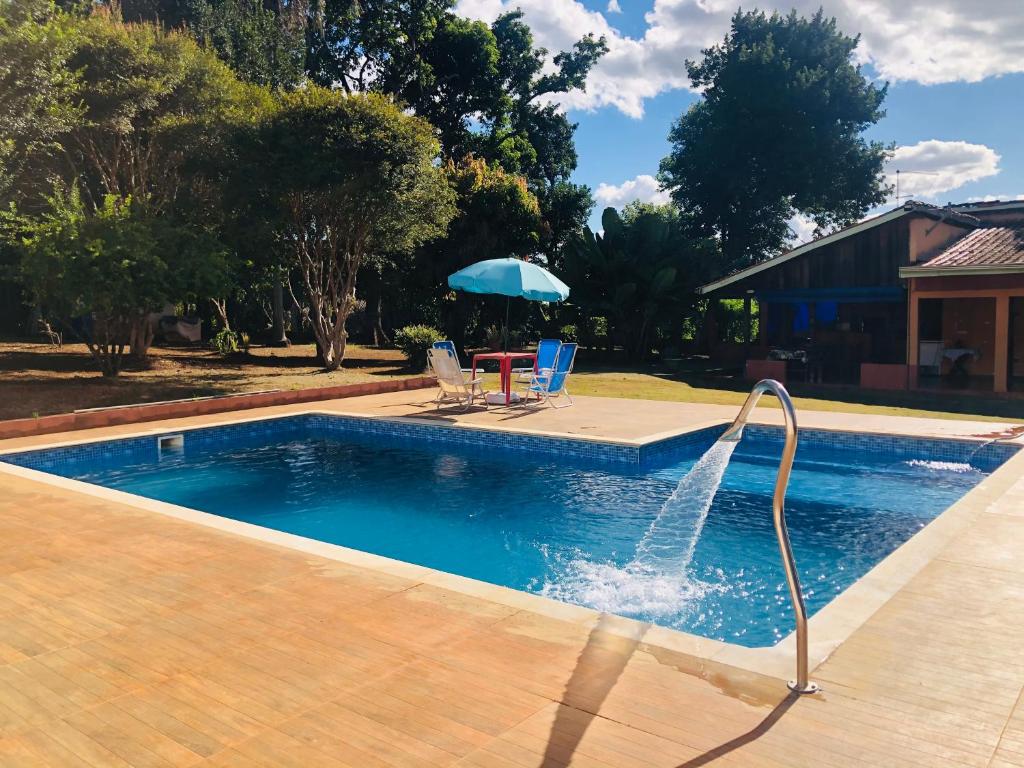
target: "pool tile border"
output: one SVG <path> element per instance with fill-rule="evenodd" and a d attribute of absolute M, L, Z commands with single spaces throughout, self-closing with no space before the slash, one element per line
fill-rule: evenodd
<path fill-rule="evenodd" d="M 707 449 L 724 430 L 725 424 L 700 425 L 679 434 L 651 441 L 610 441 L 587 437 L 499 430 L 490 428 L 442 425 L 411 418 L 386 419 L 372 416 L 314 411 L 183 428 L 148 431 L 145 435 L 81 441 L 65 445 L 0 451 L 0 462 L 50 471 L 62 463 L 130 455 L 151 460 L 158 458 L 157 439 L 160 435 L 183 434 L 189 445 L 207 446 L 279 435 L 376 435 L 415 444 L 450 444 L 553 455 L 566 455 L 603 462 L 644 465 L 691 448 Z M 948 438 L 933 438 L 802 428 L 799 433 L 800 445 L 833 450 L 860 450 L 879 455 L 922 460 L 972 463 L 985 471 L 992 471 L 1020 451 L 1021 445 Z M 771 444 L 784 442 L 784 430 L 778 426 L 749 424 L 745 434 L 754 440 Z"/>

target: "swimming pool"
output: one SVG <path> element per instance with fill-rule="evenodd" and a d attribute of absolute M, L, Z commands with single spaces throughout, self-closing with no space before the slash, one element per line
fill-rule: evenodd
<path fill-rule="evenodd" d="M 682 575 L 637 587 L 638 575 L 630 565 L 642 540 L 675 488 L 725 427 L 717 427 L 642 446 L 316 414 L 189 430 L 161 450 L 154 435 L 4 455 L 6 462 L 570 602 L 749 647 L 772 645 L 791 631 L 793 619 L 771 520 L 770 501 L 782 438 L 780 429 L 751 425 L 732 457 Z M 803 430 L 787 499 L 789 527 L 810 614 L 816 612 L 993 471 L 1016 450 L 1010 446 Z"/>

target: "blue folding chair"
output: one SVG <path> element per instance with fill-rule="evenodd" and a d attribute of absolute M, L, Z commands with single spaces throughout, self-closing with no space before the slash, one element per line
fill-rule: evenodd
<path fill-rule="evenodd" d="M 532 375 L 530 383 L 526 390 L 527 395 L 535 395 L 537 404 L 550 403 L 554 408 L 567 407 L 573 404 L 566 385 L 572 370 L 578 346 L 576 343 L 563 343 L 558 350 L 553 365 L 547 369 L 539 369 Z M 563 395 L 567 401 L 566 405 L 558 406 L 551 400 Z"/>
<path fill-rule="evenodd" d="M 557 339 L 540 339 L 537 348 L 535 367 L 512 368 L 512 373 L 517 377 L 515 382 L 529 384 L 535 371 L 539 372 L 545 369 L 553 368 L 557 354 L 562 342 Z"/>
<path fill-rule="evenodd" d="M 454 342 L 449 340 L 445 340 L 432 343 L 432 349 L 445 350 L 457 362 L 462 373 L 470 373 L 471 369 L 462 367 L 457 354 Z"/>

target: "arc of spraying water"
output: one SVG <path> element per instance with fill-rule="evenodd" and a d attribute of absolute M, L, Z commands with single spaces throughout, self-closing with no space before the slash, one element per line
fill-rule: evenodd
<path fill-rule="evenodd" d="M 785 515 L 785 496 L 797 447 L 797 427 L 795 410 L 787 390 L 779 381 L 764 378 L 755 385 L 733 423 L 718 440 L 723 441 L 739 442 L 751 412 L 763 394 L 769 392 L 777 397 L 783 409 L 785 421 L 785 440 L 773 495 L 773 520 L 795 616 L 797 656 L 797 677 L 788 683 L 789 688 L 798 693 L 813 693 L 819 690 L 819 685 L 808 680 L 808 636 L 806 608 L 788 532 Z"/>

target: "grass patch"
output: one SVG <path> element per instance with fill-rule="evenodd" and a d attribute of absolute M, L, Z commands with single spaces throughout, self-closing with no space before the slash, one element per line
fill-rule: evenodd
<path fill-rule="evenodd" d="M 386 379 L 412 375 L 399 351 L 351 345 L 341 370 L 326 374 L 314 361 L 312 345 L 297 345 L 283 349 L 254 347 L 249 355 L 222 356 L 206 348 L 154 348 L 147 366 L 128 369 L 116 380 L 103 380 L 83 345 L 69 344 L 58 350 L 45 344 L 12 341 L 0 343 L 0 419 L 30 417 L 90 408 L 272 389 L 291 390 Z M 714 369 L 701 360 L 686 361 L 684 369 L 672 372 L 654 366 L 634 367 L 589 364 L 584 351 L 570 384 L 572 394 L 740 406 L 750 389 L 748 382 Z M 851 387 L 819 387 L 797 384 L 790 387 L 797 408 L 804 410 L 995 421 L 1024 421 L 1024 399 L 923 392 L 874 392 Z M 496 373 L 486 374 L 486 385 L 494 391 L 498 386 Z M 764 398 L 763 405 L 775 406 L 774 398 Z"/>

